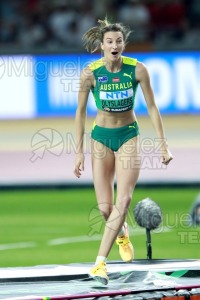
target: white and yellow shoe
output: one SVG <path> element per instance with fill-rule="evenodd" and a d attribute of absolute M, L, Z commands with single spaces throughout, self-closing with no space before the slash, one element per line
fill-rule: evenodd
<path fill-rule="evenodd" d="M 106 263 L 102 261 L 101 261 L 97 264 L 99 265 L 96 265 L 90 270 L 88 275 L 95 280 L 105 285 L 107 285 L 109 280 L 109 278 L 107 274 Z"/>
<path fill-rule="evenodd" d="M 124 223 L 124 234 L 120 236 L 117 237 L 116 242 L 116 243 L 119 247 L 119 253 L 121 257 L 124 262 L 131 262 L 133 260 L 134 256 L 134 249 L 132 243 L 130 242 L 129 235 L 128 224 L 126 223 Z"/>

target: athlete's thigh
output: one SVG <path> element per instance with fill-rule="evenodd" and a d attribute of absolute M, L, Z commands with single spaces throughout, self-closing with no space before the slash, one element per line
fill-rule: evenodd
<path fill-rule="evenodd" d="M 116 167 L 117 187 L 117 192 L 118 198 L 123 197 L 127 195 L 132 195 L 132 193 L 138 179 L 140 170 L 140 157 L 139 140 L 139 136 L 136 136 L 125 143 L 121 146 L 116 155 L 116 164 L 115 169 Z"/>
<path fill-rule="evenodd" d="M 115 164 L 115 157 L 113 151 L 101 143 L 96 141 L 92 139 L 91 141 L 92 159 L 92 168 L 94 184 L 97 199 L 99 206 L 100 209 L 106 211 L 111 210 L 111 207 L 113 203 L 114 191 L 114 186 Z"/>

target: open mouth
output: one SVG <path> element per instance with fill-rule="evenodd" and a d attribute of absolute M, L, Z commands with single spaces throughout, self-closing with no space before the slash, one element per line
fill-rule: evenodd
<path fill-rule="evenodd" d="M 111 51 L 112 55 L 117 55 L 119 53 L 117 51 L 113 51 L 112 53 Z"/>

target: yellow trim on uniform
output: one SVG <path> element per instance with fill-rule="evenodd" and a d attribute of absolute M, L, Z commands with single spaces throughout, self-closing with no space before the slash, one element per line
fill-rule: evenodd
<path fill-rule="evenodd" d="M 93 124 L 92 129 L 94 129 L 96 125 L 96 121 L 94 120 Z"/>
<path fill-rule="evenodd" d="M 90 64 L 89 63 L 89 68 L 93 71 L 99 68 L 105 64 L 103 63 L 102 59 L 98 59 L 100 60 L 95 61 Z"/>
<path fill-rule="evenodd" d="M 137 59 L 124 56 L 122 56 L 123 62 L 125 64 L 136 66 L 137 62 Z"/>
<path fill-rule="evenodd" d="M 93 71 L 103 66 L 104 64 L 103 60 L 102 59 L 102 58 L 98 60 L 93 62 L 90 64 L 89 65 L 89 69 L 90 67 L 91 71 Z M 124 56 L 122 56 L 122 60 L 124 64 L 126 64 L 136 66 L 137 63 L 137 59 Z"/>

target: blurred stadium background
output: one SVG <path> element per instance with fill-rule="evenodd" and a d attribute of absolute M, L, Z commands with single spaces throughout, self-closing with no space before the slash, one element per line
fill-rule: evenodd
<path fill-rule="evenodd" d="M 173 162 L 167 167 L 162 166 L 159 159 L 158 142 L 147 114 L 145 102 L 139 89 L 136 100 L 136 112 L 141 130 L 141 142 L 143 159 L 141 173 L 128 217 L 137 258 L 146 258 L 145 232 L 134 223 L 132 209 L 135 203 L 148 196 L 159 204 L 163 213 L 163 224 L 153 237 L 153 258 L 199 258 L 200 231 L 198 226 L 194 226 L 188 223 L 188 216 L 194 202 L 200 191 L 200 118 L 200 1 L 168 0 L 164 1 L 154 0 L 114 0 L 110 1 L 68 0 L 7 0 L 0 3 L 1 16 L 0 27 L 0 209 L 0 267 L 94 261 L 101 236 L 103 223 L 97 209 L 92 180 L 90 157 L 90 133 L 96 110 L 91 96 L 89 100 L 85 140 L 86 167 L 81 179 L 77 180 L 73 176 L 75 116 L 79 75 L 83 67 L 100 56 L 99 54 L 89 55 L 82 49 L 81 36 L 89 28 L 96 25 L 96 21 L 106 15 L 113 21 L 124 22 L 134 30 L 125 54 L 137 58 L 148 66 L 156 99 L 162 115 L 169 146 L 174 156 Z M 114 260 L 119 259 L 116 246 L 108 258 Z"/>

